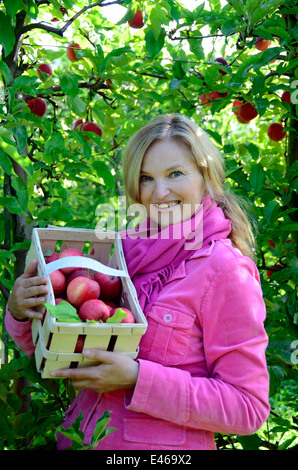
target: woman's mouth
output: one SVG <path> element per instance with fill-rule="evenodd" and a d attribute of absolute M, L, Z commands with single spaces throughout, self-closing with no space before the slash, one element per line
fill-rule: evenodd
<path fill-rule="evenodd" d="M 159 209 L 167 209 L 175 206 L 180 204 L 181 201 L 172 201 L 170 202 L 158 203 L 154 204 L 155 207 Z"/>

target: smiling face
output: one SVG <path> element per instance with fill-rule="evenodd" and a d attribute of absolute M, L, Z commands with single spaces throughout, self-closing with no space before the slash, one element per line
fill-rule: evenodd
<path fill-rule="evenodd" d="M 202 201 L 205 189 L 203 178 L 195 161 L 189 149 L 185 144 L 172 140 L 161 140 L 153 143 L 149 148 L 144 157 L 141 168 L 140 177 L 140 196 L 141 202 L 145 207 L 152 220 L 157 223 L 162 229 L 167 227 L 170 224 L 176 224 L 188 219 L 195 211 L 197 207 Z"/>

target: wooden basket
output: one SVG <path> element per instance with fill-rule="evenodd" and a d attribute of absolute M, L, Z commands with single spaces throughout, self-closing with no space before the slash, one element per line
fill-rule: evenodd
<path fill-rule="evenodd" d="M 73 323 L 59 322 L 47 312 L 42 320 L 33 319 L 32 324 L 32 334 L 35 351 L 36 366 L 43 378 L 49 378 L 51 371 L 59 368 L 80 367 L 96 364 L 79 353 L 74 352 L 79 335 L 84 335 L 84 348 L 98 348 L 127 354 L 133 358 L 137 356 L 140 339 L 147 329 L 147 321 L 140 307 L 134 286 L 129 276 L 123 252 L 121 239 L 119 234 L 115 232 L 84 229 L 62 228 L 37 228 L 33 229 L 31 245 L 27 255 L 26 266 L 34 259 L 38 259 L 38 275 L 49 277 L 49 291 L 46 301 L 55 306 L 55 299 L 49 275 L 52 271 L 65 267 L 80 267 L 107 274 L 119 276 L 122 282 L 122 292 L 119 305 L 128 308 L 134 314 L 135 324 L 115 323 Z M 77 248 L 83 251 L 85 257 L 66 257 L 46 264 L 44 254 L 48 250 L 55 251 L 60 244 L 60 249 L 71 248 Z"/>

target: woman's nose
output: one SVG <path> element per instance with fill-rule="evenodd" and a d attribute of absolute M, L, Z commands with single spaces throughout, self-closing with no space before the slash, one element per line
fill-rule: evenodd
<path fill-rule="evenodd" d="M 154 194 L 156 201 L 159 201 L 165 199 L 170 192 L 170 190 L 168 186 L 165 181 L 161 180 L 157 180 L 155 183 Z"/>

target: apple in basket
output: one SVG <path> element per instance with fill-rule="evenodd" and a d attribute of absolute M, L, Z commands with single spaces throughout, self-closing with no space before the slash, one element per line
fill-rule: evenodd
<path fill-rule="evenodd" d="M 97 281 L 100 286 L 101 298 L 103 300 L 110 300 L 116 297 L 120 294 L 121 290 L 121 286 L 122 286 L 120 277 L 114 276 L 112 276 L 98 272 L 97 272 L 95 273 L 94 274 L 94 280 Z"/>
<path fill-rule="evenodd" d="M 100 294 L 100 286 L 95 280 L 81 276 L 79 276 L 72 280 L 68 285 L 66 290 L 67 298 L 70 304 L 76 307 L 80 307 L 82 304 L 88 300 L 94 299 L 98 299 Z"/>
<path fill-rule="evenodd" d="M 80 307 L 78 315 L 82 322 L 86 322 L 86 320 L 95 321 L 99 321 L 104 323 L 110 316 L 110 309 L 102 300 L 96 299 L 90 299 L 83 303 Z"/>
<path fill-rule="evenodd" d="M 115 307 L 117 308 L 113 308 L 110 312 L 110 318 L 112 318 L 115 313 L 116 315 L 117 309 L 118 311 L 120 309 L 126 313 L 126 317 L 122 319 L 121 323 L 135 323 L 135 321 L 134 317 L 132 313 L 129 309 L 122 307 Z"/>

